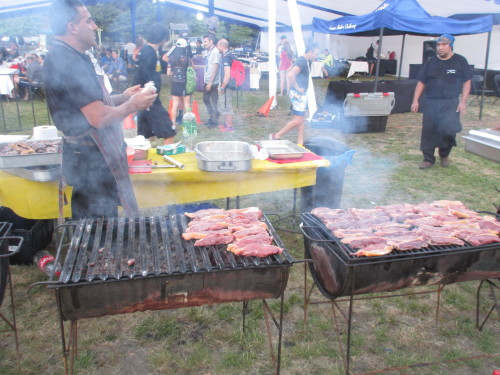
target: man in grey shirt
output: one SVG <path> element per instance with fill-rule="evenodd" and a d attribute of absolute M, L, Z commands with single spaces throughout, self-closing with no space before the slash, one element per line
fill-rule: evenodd
<path fill-rule="evenodd" d="M 204 73 L 204 84 L 203 101 L 207 109 L 209 116 L 209 120 L 205 122 L 205 125 L 209 127 L 216 127 L 218 124 L 219 114 L 217 109 L 218 97 L 218 88 L 220 81 L 219 69 L 221 61 L 221 56 L 218 50 L 215 46 L 214 39 L 214 35 L 209 34 L 203 37 L 203 42 L 204 46 L 207 51 L 206 63 Z"/>

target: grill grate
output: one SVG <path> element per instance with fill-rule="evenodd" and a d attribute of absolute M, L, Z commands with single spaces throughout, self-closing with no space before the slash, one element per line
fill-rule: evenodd
<path fill-rule="evenodd" d="M 183 215 L 141 217 L 137 219 L 122 218 L 94 219 L 83 219 L 77 222 L 69 223 L 74 229 L 59 281 L 66 284 L 71 283 L 126 279 L 127 278 L 207 272 L 285 265 L 293 263 L 293 259 L 286 249 L 265 215 L 264 220 L 268 226 L 276 245 L 283 249 L 283 253 L 262 258 L 237 256 L 226 250 L 226 245 L 202 247 L 194 247 L 193 242 L 183 240 L 181 235 L 187 227 L 187 218 Z"/>
<path fill-rule="evenodd" d="M 462 252 L 482 250 L 491 248 L 494 249 L 499 247 L 498 243 L 476 246 L 469 245 L 461 246 L 456 245 L 438 246 L 429 246 L 425 248 L 404 251 L 394 250 L 389 254 L 375 257 L 358 257 L 353 254 L 358 250 L 346 244 L 342 243 L 340 239 L 334 236 L 332 232 L 315 216 L 309 213 L 302 213 L 301 217 L 303 221 L 303 225 L 311 229 L 318 237 L 315 241 L 328 242 L 333 246 L 331 246 L 342 259 L 348 263 L 369 263 L 386 262 L 391 260 L 411 258 L 412 257 L 422 257 L 439 256 L 448 253 L 458 251 Z"/>

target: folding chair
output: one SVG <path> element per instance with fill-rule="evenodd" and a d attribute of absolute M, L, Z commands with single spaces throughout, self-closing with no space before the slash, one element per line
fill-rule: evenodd
<path fill-rule="evenodd" d="M 495 94 L 495 90 L 483 89 L 483 84 L 484 80 L 483 76 L 479 75 L 473 75 L 471 89 L 472 87 L 472 93 L 476 97 L 468 104 L 471 105 L 475 102 L 480 103 L 481 96 L 484 95 L 484 101 L 488 100 L 491 104 L 492 102 L 491 95 Z"/>
<path fill-rule="evenodd" d="M 500 74 L 494 76 L 494 80 L 496 91 L 496 98 L 493 104 L 497 104 L 496 103 L 500 98 Z"/>

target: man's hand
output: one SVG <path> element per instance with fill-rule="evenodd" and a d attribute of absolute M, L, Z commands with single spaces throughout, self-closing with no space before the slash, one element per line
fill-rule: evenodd
<path fill-rule="evenodd" d="M 455 111 L 459 112 L 459 113 L 462 117 L 466 112 L 467 107 L 466 103 L 460 102 L 457 107 L 457 110 Z"/>
<path fill-rule="evenodd" d="M 139 92 L 134 95 L 130 97 L 130 102 L 131 101 L 135 111 L 139 111 L 148 109 L 153 103 L 157 97 L 158 95 L 157 93 L 152 91 L 153 90 L 145 90 L 147 91 L 140 90 Z"/>
<path fill-rule="evenodd" d="M 209 92 L 211 90 L 212 84 L 208 83 L 206 85 L 205 91 Z"/>
<path fill-rule="evenodd" d="M 135 94 L 139 93 L 141 89 L 140 85 L 136 85 L 126 89 L 123 93 L 125 99 L 128 99 Z"/>
<path fill-rule="evenodd" d="M 415 113 L 417 113 L 419 109 L 419 103 L 418 101 L 414 101 L 413 103 L 412 101 L 411 107 L 411 111 Z"/>

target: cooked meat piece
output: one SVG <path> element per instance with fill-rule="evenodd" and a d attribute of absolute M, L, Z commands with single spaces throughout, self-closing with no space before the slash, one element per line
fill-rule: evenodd
<path fill-rule="evenodd" d="M 238 216 L 250 218 L 260 219 L 263 215 L 261 210 L 257 207 L 246 207 L 248 208 L 232 209 L 225 211 L 226 215 L 233 217 Z"/>
<path fill-rule="evenodd" d="M 427 236 L 426 239 L 428 244 L 434 246 L 438 246 L 455 245 L 462 246 L 466 244 L 461 240 L 457 238 L 449 236 L 445 237 L 446 236 Z"/>
<path fill-rule="evenodd" d="M 421 237 L 416 237 L 418 238 L 409 239 L 405 238 L 397 239 L 393 239 L 391 238 L 388 243 L 393 246 L 393 249 L 401 251 L 415 250 L 420 249 L 426 247 L 428 247 L 428 243 Z"/>
<path fill-rule="evenodd" d="M 409 219 L 404 222 L 405 224 L 409 224 L 417 227 L 423 225 L 437 227 L 441 226 L 443 222 L 440 220 L 427 216 L 428 217 L 424 217 L 415 219 Z"/>
<path fill-rule="evenodd" d="M 195 224 L 190 226 L 186 229 L 185 233 L 189 233 L 196 232 L 205 231 L 220 230 L 228 227 L 228 224 L 224 222 L 206 222 L 200 221 Z"/>
<path fill-rule="evenodd" d="M 189 212 L 184 213 L 184 215 L 192 219 L 200 219 L 211 216 L 221 214 L 225 211 L 223 210 L 225 209 L 214 208 L 210 209 L 200 210 L 193 213 L 187 213 Z"/>
<path fill-rule="evenodd" d="M 494 234 L 469 234 L 471 235 L 464 236 L 463 239 L 469 243 L 474 246 L 478 246 L 493 243 L 500 242 L 500 237 Z"/>
<path fill-rule="evenodd" d="M 383 243 L 380 243 L 376 244 L 372 244 L 362 248 L 353 254 L 358 257 L 363 256 L 369 256 L 367 257 L 375 256 L 379 256 L 386 255 L 392 252 L 392 248 L 393 249 L 391 244 Z"/>
<path fill-rule="evenodd" d="M 388 239 L 381 237 L 375 236 L 372 236 L 368 237 L 352 237 L 340 239 L 342 243 L 347 244 L 353 248 L 361 248 L 374 244 L 386 243 Z"/>
<path fill-rule="evenodd" d="M 278 253 L 282 253 L 283 251 L 282 249 L 276 246 L 268 244 L 258 243 L 249 243 L 240 248 L 233 247 L 229 250 L 229 245 L 227 249 L 237 255 L 243 256 L 247 256 L 266 257 Z"/>
<path fill-rule="evenodd" d="M 347 237 L 360 236 L 360 237 L 373 235 L 373 233 L 371 229 L 365 228 L 355 228 L 353 229 L 340 229 L 333 231 L 334 236 L 338 238 L 343 238 Z"/>
<path fill-rule="evenodd" d="M 466 209 L 466 207 L 463 203 L 459 201 L 439 200 L 431 203 L 432 206 L 441 207 L 449 209 L 455 208 L 453 209 Z"/>
<path fill-rule="evenodd" d="M 484 220 L 480 220 L 477 222 L 480 228 L 482 229 L 486 229 L 496 231 L 497 235 L 498 234 L 500 233 L 500 224 L 499 222 L 487 219 L 482 219 Z"/>
<path fill-rule="evenodd" d="M 266 233 L 266 234 L 261 233 L 259 234 L 251 235 L 244 238 L 239 239 L 233 243 L 229 244 L 227 249 L 232 252 L 234 252 L 248 244 L 252 243 L 261 244 L 271 244 L 273 240 L 273 238 Z"/>
<path fill-rule="evenodd" d="M 234 242 L 234 236 L 231 234 L 212 233 L 201 239 L 197 240 L 194 244 L 194 246 L 213 246 L 225 244 L 230 244 L 233 240 Z"/>
<path fill-rule="evenodd" d="M 231 230 L 227 229 L 221 229 L 223 230 L 213 231 L 215 230 L 209 231 L 202 231 L 196 232 L 182 233 L 182 238 L 187 241 L 187 240 L 191 240 L 196 239 L 196 240 L 201 239 L 209 235 L 214 234 L 226 235 L 230 235 L 232 234 Z"/>
<path fill-rule="evenodd" d="M 266 229 L 261 227 L 262 226 L 254 226 L 249 228 L 243 229 L 233 232 L 233 234 L 236 239 L 240 239 L 245 237 L 262 233 L 267 234 L 268 234 L 267 230 Z"/>
<path fill-rule="evenodd" d="M 218 223 L 223 223 L 227 226 L 226 220 L 225 216 L 224 218 L 220 218 L 202 219 L 193 219 L 189 221 L 188 226 L 189 227 L 200 224 L 201 223 L 209 223 L 213 224 Z"/>
<path fill-rule="evenodd" d="M 404 223 L 405 221 L 410 220 L 416 219 L 424 217 L 424 215 L 420 213 L 415 213 L 411 212 L 413 213 L 402 213 L 394 215 L 391 215 L 391 217 L 395 220 L 400 223 Z"/>

